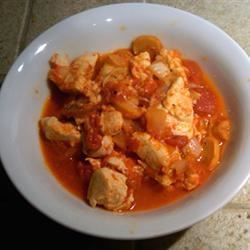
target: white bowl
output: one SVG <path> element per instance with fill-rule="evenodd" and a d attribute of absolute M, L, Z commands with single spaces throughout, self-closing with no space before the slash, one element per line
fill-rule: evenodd
<path fill-rule="evenodd" d="M 142 4 L 117 4 L 89 10 L 66 19 L 49 29 L 33 41 L 22 53 L 11 68 L 4 82 L 0 95 L 0 151 L 3 164 L 10 178 L 23 196 L 40 211 L 56 221 L 78 231 L 98 236 L 116 239 L 142 239 L 172 233 L 188 227 L 209 215 L 224 205 L 236 194 L 246 181 L 249 175 L 250 157 L 250 65 L 248 56 L 228 35 L 212 24 L 196 16 L 180 10 L 160 5 Z M 214 79 L 226 100 L 233 123 L 233 138 L 224 158 L 222 165 L 205 185 L 184 199 L 173 204 L 152 211 L 132 213 L 121 215 L 98 209 L 94 209 L 65 190 L 47 169 L 39 145 L 38 122 L 42 107 L 49 93 L 46 81 L 48 69 L 48 61 L 53 52 L 67 52 L 70 56 L 74 57 L 87 51 L 105 51 L 128 46 L 133 38 L 141 34 L 152 34 L 158 36 L 167 47 L 179 48 L 187 57 L 197 60 Z"/>

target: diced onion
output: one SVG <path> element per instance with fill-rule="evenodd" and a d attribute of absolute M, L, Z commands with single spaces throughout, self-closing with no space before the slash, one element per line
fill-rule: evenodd
<path fill-rule="evenodd" d="M 167 131 L 166 124 L 166 111 L 162 110 L 164 109 L 159 109 L 156 107 L 152 107 L 148 109 L 146 115 L 147 127 L 147 131 L 152 134 L 154 135 L 161 136 L 159 137 L 164 136 Z"/>
<path fill-rule="evenodd" d="M 153 63 L 150 67 L 150 68 L 154 75 L 160 79 L 164 79 L 164 77 L 166 77 L 170 72 L 169 68 L 163 63 L 161 62 L 157 62 Z"/>
<path fill-rule="evenodd" d="M 187 164 L 186 160 L 185 160 L 181 159 L 183 160 L 178 160 L 174 162 L 171 166 L 171 168 L 176 170 L 177 175 L 185 172 L 187 165 Z"/>
<path fill-rule="evenodd" d="M 192 137 L 194 138 L 191 138 L 187 145 L 186 144 L 185 149 L 187 152 L 188 153 L 192 154 L 193 156 L 197 158 L 198 157 L 199 157 L 202 151 L 202 148 L 199 142 L 196 137 Z"/>

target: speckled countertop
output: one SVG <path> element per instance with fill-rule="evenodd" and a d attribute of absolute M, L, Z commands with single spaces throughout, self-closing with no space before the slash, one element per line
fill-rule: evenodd
<path fill-rule="evenodd" d="M 188 229 L 175 234 L 159 238 L 139 241 L 116 241 L 100 239 L 79 234 L 64 228 L 41 215 L 25 202 L 13 187 L 1 167 L 0 175 L 1 179 L 1 187 L 0 208 L 2 213 L 9 216 L 3 216 L 10 219 L 1 221 L 1 227 L 5 227 L 5 235 L 11 234 L 18 237 L 19 233 L 24 230 L 35 240 L 41 239 L 33 229 L 41 227 L 44 229 L 42 240 L 45 242 L 56 240 L 64 243 L 83 244 L 84 249 L 153 249 L 158 250 L 169 249 L 173 250 L 180 249 L 195 249 L 199 250 L 212 249 L 250 249 L 250 181 L 244 186 L 240 192 L 231 202 L 208 218 Z M 0 0 L 0 83 L 2 82 L 10 67 L 17 56 L 29 43 L 33 39 L 39 34 L 55 23 L 66 17 L 86 9 L 107 4 L 125 2 L 129 1 L 106 0 L 102 1 L 92 0 Z M 138 2 L 147 2 L 164 4 L 185 10 L 203 17 L 221 28 L 240 44 L 243 49 L 250 55 L 250 0 L 168 0 L 164 1 L 135 1 Z M 15 215 L 17 210 L 23 212 L 22 216 Z M 28 247 L 27 242 L 22 239 L 19 244 L 25 243 Z"/>

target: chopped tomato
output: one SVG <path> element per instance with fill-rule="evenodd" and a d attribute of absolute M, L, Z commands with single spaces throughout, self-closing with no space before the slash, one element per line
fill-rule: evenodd
<path fill-rule="evenodd" d="M 133 86 L 137 91 L 140 96 L 144 97 L 149 98 L 154 94 L 157 89 L 159 85 L 158 81 L 154 79 L 148 79 L 144 81 L 140 81 L 140 80 L 134 78 L 133 81 Z"/>
<path fill-rule="evenodd" d="M 189 81 L 197 84 L 201 84 L 203 81 L 203 73 L 199 65 L 194 61 L 185 59 L 184 61 L 183 59 L 183 64 L 188 70 L 187 76 Z"/>
<path fill-rule="evenodd" d="M 176 146 L 180 148 L 184 147 L 188 142 L 188 138 L 185 136 L 172 136 L 167 138 L 166 137 L 165 142 L 168 144 L 172 146 L 176 147 Z"/>
<path fill-rule="evenodd" d="M 89 115 L 89 124 L 84 127 L 85 132 L 84 141 L 86 145 L 89 150 L 97 150 L 101 145 L 102 137 L 100 134 L 100 119 L 99 115 L 93 112 Z"/>
<path fill-rule="evenodd" d="M 197 88 L 194 90 L 200 94 L 200 98 L 199 98 L 194 106 L 194 112 L 201 116 L 203 115 L 214 114 L 215 110 L 216 103 L 216 99 L 214 94 L 212 92 L 205 88 Z"/>
<path fill-rule="evenodd" d="M 157 82 L 152 79 L 147 81 L 146 81 L 144 85 L 144 95 L 147 97 L 151 97 L 152 95 L 156 90 L 158 86 Z"/>

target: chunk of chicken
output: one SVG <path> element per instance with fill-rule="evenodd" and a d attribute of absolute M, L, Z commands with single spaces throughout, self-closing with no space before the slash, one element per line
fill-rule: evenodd
<path fill-rule="evenodd" d="M 67 101 L 62 109 L 60 114 L 67 118 L 73 118 L 78 126 L 84 123 L 86 119 L 88 113 L 91 112 L 97 108 L 97 104 L 96 106 L 93 102 L 92 104 L 89 99 L 85 97 L 78 97 L 71 100 Z"/>
<path fill-rule="evenodd" d="M 133 135 L 133 141 L 134 145 L 132 146 L 132 150 L 140 157 L 143 162 L 139 161 L 139 164 L 145 168 L 149 167 L 150 169 L 147 170 L 148 174 L 163 186 L 167 187 L 174 182 L 173 173 L 174 163 L 181 160 L 181 156 L 178 149 L 170 146 L 166 146 L 157 140 L 151 137 L 149 134 L 141 132 L 135 132 Z"/>
<path fill-rule="evenodd" d="M 180 55 L 174 50 L 168 50 L 164 48 L 160 52 L 160 53 L 156 58 L 154 62 L 152 63 L 153 67 L 151 67 L 151 69 L 155 76 L 164 81 L 164 83 L 169 85 L 179 77 L 183 78 L 184 82 L 187 82 L 186 68 L 182 65 L 182 61 Z"/>
<path fill-rule="evenodd" d="M 101 126 L 101 131 L 102 129 L 103 134 L 110 135 L 115 135 L 119 133 L 120 133 L 123 123 L 123 118 L 121 112 L 118 111 L 111 107 L 108 107 L 104 109 L 104 110 L 101 114 L 100 122 Z"/>
<path fill-rule="evenodd" d="M 185 85 L 183 80 L 180 76 L 171 86 L 168 91 L 166 97 L 163 101 L 163 107 L 167 110 L 168 114 L 166 118 L 166 122 L 174 135 L 179 135 L 186 136 L 190 139 L 193 135 L 193 124 L 194 116 L 192 100 L 189 90 Z"/>
<path fill-rule="evenodd" d="M 96 159 L 88 157 L 84 159 L 89 162 L 93 169 L 93 170 L 97 170 L 97 169 L 101 168 L 101 160 L 100 159 Z"/>
<path fill-rule="evenodd" d="M 106 160 L 106 164 L 107 164 L 118 171 L 119 172 L 125 175 L 127 175 L 128 170 L 126 164 L 124 160 L 125 159 L 118 155 L 111 155 L 113 156 L 108 156 L 108 158 Z"/>
<path fill-rule="evenodd" d="M 95 171 L 92 176 L 89 185 L 87 197 L 91 206 L 94 207 L 97 205 L 101 205 L 110 210 L 118 210 L 122 205 L 125 201 L 127 197 L 128 188 L 126 184 L 127 179 L 124 175 L 106 167 L 104 167 Z"/>
<path fill-rule="evenodd" d="M 169 154 L 168 150 L 166 146 L 150 136 L 149 134 L 141 132 L 135 132 L 133 135 L 133 140 L 135 140 L 135 148 L 133 149 L 136 154 L 150 167 L 158 171 L 162 169 L 167 167 L 169 162 Z"/>
<path fill-rule="evenodd" d="M 188 172 L 184 174 L 186 175 L 185 176 L 183 184 L 184 188 L 189 191 L 195 189 L 200 183 L 200 178 L 198 174 L 193 172 Z"/>
<path fill-rule="evenodd" d="M 96 80 L 101 83 L 102 86 L 104 86 L 109 82 L 118 82 L 122 81 L 128 77 L 128 72 L 129 74 L 128 67 L 126 66 L 119 66 L 113 65 L 109 63 L 105 63 L 101 69 L 98 76 Z"/>
<path fill-rule="evenodd" d="M 61 91 L 68 93 L 79 94 L 83 94 L 89 98 L 90 98 L 92 102 L 97 103 L 99 102 L 101 97 L 99 96 L 100 88 L 97 83 L 93 82 L 91 79 L 93 75 L 96 62 L 98 58 L 98 54 L 92 53 L 94 54 L 86 54 L 76 59 L 69 65 L 67 65 L 65 58 L 57 54 L 52 56 L 51 61 L 51 68 L 49 72 L 48 77 Z"/>
<path fill-rule="evenodd" d="M 68 67 L 70 65 L 70 61 L 68 56 L 66 55 L 59 55 L 58 53 L 54 53 L 56 54 L 53 54 L 50 60 L 50 63 L 52 67 L 59 66 L 64 67 Z"/>
<path fill-rule="evenodd" d="M 164 187 L 168 187 L 173 183 L 173 179 L 169 176 L 165 174 L 156 174 L 154 177 L 155 180 Z"/>
<path fill-rule="evenodd" d="M 102 139 L 101 143 L 101 147 L 95 151 L 89 152 L 87 152 L 87 154 L 88 156 L 96 158 L 103 157 L 112 153 L 114 145 L 112 139 L 112 137 L 111 136 L 107 136 L 105 135 Z M 84 153 L 86 153 L 84 148 Z"/>
<path fill-rule="evenodd" d="M 160 61 L 156 61 L 151 64 L 150 68 L 153 74 L 158 78 L 164 81 L 170 72 L 170 70 L 168 66 L 162 62 Z"/>
<path fill-rule="evenodd" d="M 69 142 L 69 144 L 73 146 L 75 144 L 80 142 L 81 135 L 79 131 L 70 123 L 64 123 L 60 122 L 57 118 L 52 116 L 53 117 L 45 117 L 40 120 L 40 123 L 43 131 L 47 139 L 54 141 L 62 141 Z"/>
<path fill-rule="evenodd" d="M 131 57 L 132 59 L 132 54 L 129 50 L 125 49 L 121 49 L 107 55 L 106 56 L 104 60 L 104 64 L 101 68 L 99 73 L 96 79 L 102 86 L 104 86 L 109 82 L 118 83 L 129 77 L 129 64 Z"/>
<path fill-rule="evenodd" d="M 132 68 L 131 72 L 134 77 L 143 81 L 148 78 L 149 74 L 150 76 L 150 71 L 146 69 L 150 66 L 151 62 L 150 61 L 150 56 L 148 52 L 143 52 L 133 58 L 131 62 L 132 66 Z"/>

